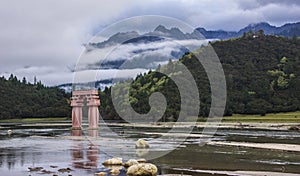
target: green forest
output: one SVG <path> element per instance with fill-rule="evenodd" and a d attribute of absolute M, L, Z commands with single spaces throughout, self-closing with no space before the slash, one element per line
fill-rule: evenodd
<path fill-rule="evenodd" d="M 300 109 L 300 40 L 296 38 L 290 39 L 276 36 L 264 35 L 262 30 L 257 33 L 245 33 L 243 37 L 224 41 L 216 41 L 210 43 L 219 57 L 225 73 L 227 88 L 227 102 L 224 115 L 229 116 L 236 113 L 241 114 L 258 114 L 263 115 L 270 113 L 296 111 Z M 207 117 L 210 109 L 211 97 L 210 85 L 205 71 L 201 64 L 197 58 L 205 48 L 205 45 L 193 53 L 186 53 L 179 61 L 173 62 L 169 61 L 167 65 L 158 67 L 156 71 L 150 71 L 146 74 L 140 74 L 131 82 L 130 93 L 130 97 L 122 96 L 127 90 L 121 83 L 117 85 L 114 90 L 119 93 L 119 98 L 122 103 L 122 99 L 129 98 L 130 103 L 136 112 L 142 113 L 146 113 L 151 109 L 148 101 L 151 94 L 157 91 L 163 93 L 167 100 L 167 108 L 161 120 L 173 121 L 177 120 L 180 109 L 180 98 L 178 90 L 175 84 L 170 78 L 171 75 L 182 73 L 176 72 L 177 68 L 180 64 L 184 64 L 192 74 L 196 81 L 199 92 L 200 106 L 199 117 Z M 99 92 L 101 101 L 100 113 L 107 119 L 119 119 L 111 100 L 111 87 Z M 167 74 L 161 74 L 162 71 Z"/>
<path fill-rule="evenodd" d="M 245 33 L 243 37 L 234 39 L 209 42 L 219 57 L 225 73 L 227 88 L 227 102 L 225 112 L 226 117 L 234 114 L 256 114 L 265 115 L 266 113 L 287 112 L 300 110 L 300 40 L 296 38 L 291 39 L 269 35 L 265 35 L 261 31 L 257 33 Z M 168 121 L 173 121 L 177 120 L 180 110 L 181 101 L 178 88 L 169 76 L 181 74 L 177 69 L 183 64 L 188 68 L 195 80 L 198 88 L 200 103 L 200 107 L 199 117 L 207 117 L 210 109 L 211 97 L 210 85 L 205 71 L 201 64 L 196 57 L 199 57 L 206 46 L 203 46 L 192 53 L 187 53 L 177 61 L 169 61 L 169 63 L 145 74 L 140 74 L 133 80 L 129 80 L 118 84 L 114 87 L 119 96 L 120 103 L 117 105 L 122 107 L 123 99 L 128 98 L 131 105 L 136 112 L 141 113 L 146 113 L 150 110 L 149 97 L 153 92 L 161 92 L 166 97 L 167 103 L 167 108 L 161 120 Z M 58 88 L 45 86 L 40 82 L 30 83 L 24 78 L 20 81 L 16 76 L 12 75 L 7 79 L 0 76 L 0 119 L 35 117 L 71 117 L 70 98 L 70 94 Z M 101 114 L 104 119 L 120 119 L 114 108 L 111 98 L 111 87 L 108 87 L 103 90 L 99 90 L 101 105 L 99 109 Z M 129 96 L 124 96 L 124 92 L 128 91 L 122 85 L 130 83 Z"/>
<path fill-rule="evenodd" d="M 27 117 L 67 117 L 71 115 L 71 110 L 69 104 L 70 94 L 66 94 L 63 90 L 53 87 L 48 87 L 44 86 L 41 82 L 29 83 L 24 77 L 22 80 L 18 80 L 16 76 L 11 75 L 8 79 L 3 78 L 5 77 L 0 77 L 0 119 L 26 118 Z"/>

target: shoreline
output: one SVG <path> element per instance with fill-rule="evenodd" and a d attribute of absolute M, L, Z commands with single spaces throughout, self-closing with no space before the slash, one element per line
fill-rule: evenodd
<path fill-rule="evenodd" d="M 295 126 L 300 128 L 300 122 L 290 123 L 283 123 L 279 122 L 277 123 L 273 123 L 265 122 L 267 123 L 247 122 L 242 122 L 244 123 L 236 122 L 222 122 L 218 123 L 214 122 L 195 122 L 197 123 L 189 122 L 160 122 L 156 123 L 147 124 L 143 123 L 100 123 L 99 126 L 108 126 L 127 127 L 148 128 L 175 128 L 173 127 L 180 128 L 189 128 L 193 127 L 200 128 L 212 128 L 233 129 L 249 129 L 270 130 L 289 130 L 289 128 L 294 127 L 296 127 Z"/>
<path fill-rule="evenodd" d="M 292 144 L 273 143 L 257 143 L 243 142 L 225 141 L 227 142 L 221 141 L 209 141 L 211 142 L 207 142 L 206 145 L 223 146 L 234 146 L 239 147 L 256 148 L 263 149 L 276 150 L 292 152 L 300 152 L 300 145 Z"/>
<path fill-rule="evenodd" d="M 217 128 L 224 129 L 257 130 L 269 130 L 296 131 L 300 132 L 300 122 L 292 122 L 294 123 L 289 122 L 285 123 L 279 122 L 274 123 L 264 122 L 260 123 L 256 122 L 219 122 L 221 123 L 215 122 L 167 122 L 147 123 L 149 124 L 143 123 L 128 123 L 104 122 L 100 122 L 99 127 L 101 130 L 101 126 L 116 127 L 122 127 L 145 128 L 156 128 L 160 129 L 181 128 L 212 128 L 219 129 Z M 7 129 L 11 126 L 28 127 L 37 127 L 41 126 L 46 127 L 50 127 L 54 126 L 59 127 L 64 127 L 71 128 L 72 124 L 71 122 L 66 123 L 64 122 L 60 123 L 54 122 L 55 123 L 43 122 L 22 123 L 4 122 L 6 123 L 1 122 L 0 125 L 0 129 Z M 84 131 L 88 125 L 88 124 L 84 123 L 82 124 Z M 291 130 L 292 127 L 296 127 L 297 129 Z"/>
<path fill-rule="evenodd" d="M 223 170 L 219 171 L 215 170 L 196 170 L 190 169 L 174 168 L 174 170 L 181 171 L 185 171 L 197 173 L 206 173 L 214 175 L 217 174 L 232 176 L 299 176 L 299 174 L 295 173 L 276 172 L 268 171 L 243 171 L 239 170 L 235 171 L 229 171 Z M 172 174 L 168 174 L 166 175 L 172 176 Z M 175 173 L 174 175 L 176 175 Z"/>

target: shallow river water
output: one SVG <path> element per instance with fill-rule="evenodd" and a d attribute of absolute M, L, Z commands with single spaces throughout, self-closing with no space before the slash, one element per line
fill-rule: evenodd
<path fill-rule="evenodd" d="M 58 122 L 56 126 L 44 124 L 18 124 L 0 123 L 0 176 L 13 175 L 13 176 L 36 175 L 71 175 L 75 176 L 92 175 L 97 172 L 103 171 L 109 173 L 110 168 L 103 167 L 102 162 L 113 157 L 121 157 L 125 161 L 132 158 L 136 159 L 143 158 L 159 167 L 159 174 L 214 175 L 234 175 L 227 171 L 268 171 L 282 173 L 289 173 L 300 174 L 300 152 L 292 152 L 276 150 L 228 146 L 205 145 L 206 138 L 200 135 L 202 129 L 193 129 L 193 134 L 182 142 L 182 136 L 172 135 L 165 138 L 159 138 L 164 134 L 168 132 L 168 129 L 158 128 L 145 128 L 123 127 L 112 126 L 109 128 L 100 127 L 100 130 L 80 131 L 70 131 L 70 122 Z M 265 142 L 271 143 L 294 144 L 300 145 L 300 133 L 291 131 L 248 130 L 236 129 L 219 129 L 210 141 L 229 141 L 258 143 Z M 149 141 L 150 148 L 141 150 L 135 149 L 135 144 L 136 140 L 142 138 Z M 38 171 L 33 171 L 29 172 L 29 167 L 43 167 Z M 121 169 L 121 175 L 126 175 L 124 169 Z M 7 133 L 8 128 L 12 130 L 12 135 Z M 67 168 L 71 169 L 67 171 L 59 170 Z"/>

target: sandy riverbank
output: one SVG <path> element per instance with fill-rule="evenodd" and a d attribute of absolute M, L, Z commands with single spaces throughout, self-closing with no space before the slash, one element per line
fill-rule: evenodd
<path fill-rule="evenodd" d="M 232 176 L 299 176 L 299 174 L 290 173 L 278 172 L 259 171 L 225 171 L 207 170 L 200 170 L 182 169 L 180 168 L 176 169 L 175 167 L 175 170 L 188 171 L 195 172 L 200 174 L 203 173 L 203 174 L 206 173 L 214 175 L 214 174 L 218 174 Z M 171 176 L 172 176 L 172 174 L 168 175 Z"/>
<path fill-rule="evenodd" d="M 246 122 L 242 123 L 238 122 L 224 122 L 220 123 L 214 122 L 199 122 L 195 123 L 191 122 L 161 122 L 157 123 L 152 123 L 148 124 L 140 123 L 101 123 L 100 126 L 104 125 L 107 126 L 131 127 L 150 128 L 171 128 L 176 127 L 180 128 L 181 127 L 183 128 L 188 127 L 192 127 L 194 126 L 198 128 L 213 128 L 234 129 L 250 129 L 281 130 L 287 130 L 291 127 L 296 126 L 300 128 L 300 123 L 264 123 Z"/>
<path fill-rule="evenodd" d="M 232 146 L 243 147 L 258 148 L 265 149 L 276 150 L 287 151 L 300 152 L 300 145 L 291 144 L 287 144 L 271 143 L 254 143 L 242 142 L 220 141 L 211 141 L 206 144 L 208 145 L 221 145 Z"/>

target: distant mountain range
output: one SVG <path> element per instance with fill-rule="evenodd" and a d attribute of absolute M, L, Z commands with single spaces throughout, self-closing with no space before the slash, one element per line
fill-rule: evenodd
<path fill-rule="evenodd" d="M 170 29 L 168 29 L 164 26 L 162 25 L 158 25 L 154 30 L 154 31 L 143 34 L 139 34 L 139 33 L 135 31 L 125 32 L 119 32 L 113 35 L 106 40 L 102 42 L 96 43 L 90 43 L 86 45 L 86 47 L 93 48 L 102 48 L 117 44 L 121 44 L 120 43 L 125 44 L 134 43 L 132 44 L 148 43 L 152 42 L 161 41 L 168 37 L 170 39 L 181 40 L 195 39 L 199 40 L 207 38 L 205 37 L 199 33 L 200 31 L 195 30 L 191 33 L 184 33 L 178 28 L 174 27 Z"/>
<path fill-rule="evenodd" d="M 272 35 L 276 35 L 290 38 L 294 36 L 295 35 L 299 37 L 300 35 L 300 22 L 295 23 L 291 23 L 283 24 L 285 25 L 279 27 L 273 26 L 265 22 L 260 22 L 262 23 L 250 24 L 243 28 L 236 32 L 237 31 L 225 31 L 221 30 L 213 31 L 207 31 L 206 29 L 202 28 L 196 28 L 195 30 L 199 31 L 205 38 L 212 39 L 212 38 L 225 39 L 234 38 L 242 36 L 244 32 L 255 31 L 263 30 L 265 34 Z"/>
<path fill-rule="evenodd" d="M 120 43 L 139 43 L 144 42 L 142 43 L 152 42 L 165 39 L 164 37 L 178 40 L 197 39 L 226 39 L 240 37 L 246 32 L 253 31 L 253 32 L 263 30 L 265 34 L 270 35 L 275 35 L 292 38 L 295 35 L 299 37 L 300 35 L 300 22 L 294 23 L 288 23 L 283 25 L 279 27 L 273 26 L 266 22 L 262 22 L 260 23 L 256 23 L 250 24 L 243 28 L 238 31 L 211 30 L 207 30 L 204 28 L 199 27 L 195 29 L 192 33 L 184 33 L 179 29 L 175 27 L 168 29 L 162 25 L 157 26 L 154 31 L 143 34 L 139 34 L 139 33 L 135 31 L 125 32 L 120 32 L 113 35 L 107 40 L 102 42 L 96 43 L 90 43 L 87 45 L 98 48 L 101 48 Z"/>

